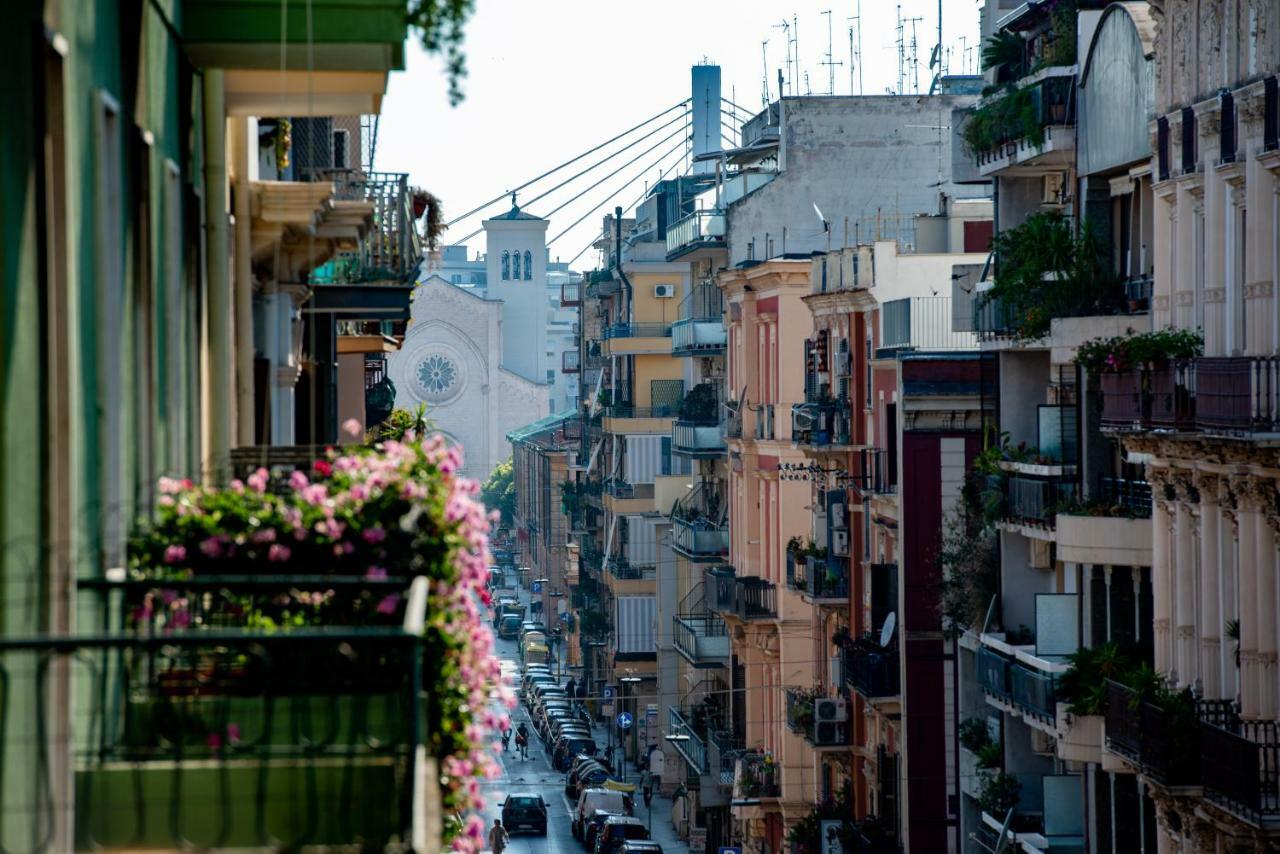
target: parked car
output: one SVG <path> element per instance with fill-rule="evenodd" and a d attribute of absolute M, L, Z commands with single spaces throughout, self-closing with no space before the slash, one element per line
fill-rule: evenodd
<path fill-rule="evenodd" d="M 514 615 L 508 615 L 501 618 L 498 625 L 498 637 L 505 639 L 514 639 L 517 637 L 520 623 L 519 617 Z"/>
<path fill-rule="evenodd" d="M 593 848 L 595 854 L 617 854 L 623 843 L 629 840 L 648 840 L 649 834 L 645 825 L 639 818 L 628 816 L 614 816 L 605 820 L 596 833 Z"/>
<path fill-rule="evenodd" d="M 597 810 L 616 815 L 631 815 L 633 811 L 633 803 L 629 794 L 610 788 L 583 788 L 579 793 L 577 803 L 574 809 L 571 828 L 576 838 L 593 844 L 594 838 L 586 841 L 587 825 Z"/>
<path fill-rule="evenodd" d="M 607 810 L 596 810 L 582 827 L 582 845 L 589 851 L 595 851 L 596 839 L 605 822 L 614 817 L 617 813 L 612 813 Z"/>
<path fill-rule="evenodd" d="M 547 746 L 549 753 L 554 754 L 555 750 L 564 742 L 569 739 L 575 739 L 591 741 L 592 737 L 590 730 L 575 722 L 556 719 L 548 729 L 547 738 Z M 567 756 L 563 765 L 555 764 L 556 770 L 565 770 L 574 752 L 570 752 Z M 586 752 L 585 746 L 584 750 L 575 752 Z"/>
<path fill-rule="evenodd" d="M 533 621 L 527 620 L 522 623 L 521 632 L 521 639 L 523 639 L 524 635 L 531 631 L 541 632 L 545 633 L 546 629 L 545 625 L 540 621 Z"/>
<path fill-rule="evenodd" d="M 547 836 L 548 820 L 548 807 L 540 794 L 522 794 L 509 795 L 502 805 L 502 823 L 510 835 L 524 831 L 530 831 L 542 836 Z"/>
<path fill-rule="evenodd" d="M 619 850 L 619 854 L 663 854 L 663 850 L 660 844 L 651 840 L 628 840 L 623 842 Z"/>
<path fill-rule="evenodd" d="M 590 733 L 577 730 L 561 730 L 552 752 L 552 764 L 555 769 L 563 771 L 568 770 L 575 755 L 584 753 L 594 755 L 598 748 Z"/>

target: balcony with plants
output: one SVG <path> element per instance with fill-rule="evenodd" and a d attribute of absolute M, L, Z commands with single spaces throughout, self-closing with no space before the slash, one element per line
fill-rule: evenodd
<path fill-rule="evenodd" d="M 781 795 L 781 772 L 771 753 L 760 751 L 749 751 L 738 756 L 735 764 L 733 798 L 736 807 L 741 801 L 750 804 L 765 800 L 776 800 Z"/>
<path fill-rule="evenodd" d="M 811 539 L 807 544 L 798 537 L 793 537 L 786 545 L 786 585 L 812 601 L 829 600 L 847 601 L 849 596 L 847 558 L 830 554 L 828 548 L 817 546 Z"/>
<path fill-rule="evenodd" d="M 621 283 L 616 277 L 612 269 L 601 269 L 588 272 L 584 277 L 584 287 L 582 292 L 587 299 L 600 299 L 615 296 L 620 293 Z"/>
<path fill-rule="evenodd" d="M 410 187 L 407 173 L 370 173 L 354 170 L 326 170 L 315 179 L 333 182 L 335 201 L 364 202 L 373 205 L 373 229 L 355 250 L 342 253 L 310 274 L 311 283 L 321 285 L 357 285 L 378 284 L 411 285 L 423 258 L 424 241 L 416 226 L 420 215 L 414 205 L 418 197 L 424 198 L 423 209 L 427 211 L 434 205 L 434 217 L 439 218 L 439 201 L 429 193 Z"/>
<path fill-rule="evenodd" d="M 739 620 L 748 621 L 772 620 L 777 618 L 776 587 L 772 582 L 753 576 L 734 577 L 734 595 L 732 612 Z"/>
<path fill-rule="evenodd" d="M 439 780 L 442 811 L 460 814 L 483 809 L 476 778 L 493 768 L 491 739 L 502 715 L 480 711 L 497 688 L 498 667 L 479 605 L 488 575 L 487 518 L 455 471 L 461 458 L 440 442 L 409 439 L 330 450 L 305 468 L 258 469 L 220 490 L 162 478 L 155 516 L 130 539 L 128 569 L 81 583 L 81 596 L 100 599 L 99 622 L 92 634 L 0 642 L 4 660 L 0 680 L 45 699 L 64 676 L 85 704 L 70 740 L 75 762 L 77 847 L 115 849 L 211 847 L 391 846 L 429 832 L 420 819 L 427 794 L 413 779 Z M 464 845 L 483 828 L 448 823 L 445 836 Z"/>
<path fill-rule="evenodd" d="M 729 535 L 727 517 L 728 509 L 720 489 L 714 481 L 703 480 L 695 485 L 686 495 L 676 501 L 671 512 L 673 543 L 673 550 L 690 561 L 721 561 L 729 552 Z"/>
<path fill-rule="evenodd" d="M 801 736 L 814 748 L 840 748 L 848 745 L 849 730 L 846 700 L 842 697 L 831 697 L 822 689 L 785 688 L 785 695 L 788 726 L 792 731 Z"/>
<path fill-rule="evenodd" d="M 1168 329 L 1155 332 L 1096 339 L 1079 347 L 1076 360 L 1099 384 L 1102 400 L 1101 428 L 1113 432 L 1143 432 L 1200 434 L 1243 438 L 1280 434 L 1280 359 L 1271 356 L 1203 357 L 1203 336 L 1197 331 Z"/>
<path fill-rule="evenodd" d="M 981 340 L 1013 339 L 1020 342 L 1036 342 L 1049 336 L 1055 319 L 1117 315 L 1128 313 L 1123 280 L 1110 266 L 1110 245 L 1100 229 L 1086 220 L 1078 224 L 1056 212 L 1030 214 L 1020 226 L 1001 230 L 994 239 L 995 267 L 990 286 L 980 285 L 974 297 L 974 326 Z"/>
<path fill-rule="evenodd" d="M 723 404 L 723 385 L 713 382 L 704 382 L 693 386 L 686 394 L 680 405 L 676 421 L 672 428 L 672 452 L 678 454 L 697 459 L 715 458 L 726 454 L 725 429 L 721 419 Z"/>
<path fill-rule="evenodd" d="M 981 57 L 983 69 L 994 82 L 983 90 L 983 102 L 967 115 L 961 132 L 967 151 L 975 157 L 981 173 L 988 176 L 1010 166 L 1031 167 L 1056 167 L 1073 165 L 1074 148 L 1077 0 L 1060 0 L 1051 4 L 1029 4 L 999 23 L 1000 28 L 982 46 Z"/>

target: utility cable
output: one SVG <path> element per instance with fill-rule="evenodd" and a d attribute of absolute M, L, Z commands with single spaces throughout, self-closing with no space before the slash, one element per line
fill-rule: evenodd
<path fill-rule="evenodd" d="M 677 141 L 676 145 L 670 149 L 634 178 L 629 180 L 607 196 L 599 203 L 590 209 L 572 224 L 547 242 L 548 247 L 558 240 L 592 214 L 601 208 L 629 186 L 642 179 L 646 173 L 655 168 L 686 143 L 685 138 Z M 684 129 L 678 129 L 675 133 L 679 133 Z"/>
<path fill-rule="evenodd" d="M 511 190 L 506 191 L 490 200 L 478 206 L 446 223 L 446 227 L 451 226 L 506 198 L 512 193 L 517 192 L 600 150 L 677 108 L 684 107 L 690 100 L 685 99 L 680 102 L 665 109 L 644 121 L 600 144 L 547 171 Z"/>
<path fill-rule="evenodd" d="M 668 135 L 606 175 L 601 178 L 554 209 L 545 214 L 542 218 L 547 219 L 588 193 L 650 153 L 657 148 L 683 132 L 684 127 L 678 127 Z M 482 225 L 456 242 L 464 243 L 484 230 Z M 546 244 L 551 245 L 554 239 Z"/>

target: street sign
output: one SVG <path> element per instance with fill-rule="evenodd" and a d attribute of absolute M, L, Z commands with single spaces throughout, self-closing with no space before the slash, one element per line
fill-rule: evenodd
<path fill-rule="evenodd" d="M 540 593 L 542 588 L 542 583 L 539 581 L 533 581 L 531 588 L 531 592 L 535 594 Z"/>
<path fill-rule="evenodd" d="M 633 719 L 630 713 L 623 712 L 618 715 L 616 720 L 619 727 L 624 730 L 629 729 L 633 723 Z"/>
<path fill-rule="evenodd" d="M 719 854 L 742 854 L 742 848 L 739 846 L 721 846 L 719 849 Z"/>
<path fill-rule="evenodd" d="M 651 722 L 658 719 L 658 711 L 657 707 L 653 705 L 649 705 L 646 710 L 646 721 Z"/>
<path fill-rule="evenodd" d="M 614 695 L 614 688 L 611 686 L 605 686 L 603 689 L 603 700 L 609 701 L 613 699 Z"/>

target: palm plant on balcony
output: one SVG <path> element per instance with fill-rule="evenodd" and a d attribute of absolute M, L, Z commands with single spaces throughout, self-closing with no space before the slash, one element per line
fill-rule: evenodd
<path fill-rule="evenodd" d="M 1109 643 L 1093 647 L 1082 648 L 1068 657 L 1070 668 L 1056 679 L 1056 697 L 1067 704 L 1072 715 L 1100 715 L 1105 713 L 1107 702 L 1107 680 L 1124 681 L 1125 676 L 1133 669 L 1133 662 L 1115 643 Z"/>
<path fill-rule="evenodd" d="M 493 731 L 506 716 L 489 710 L 493 691 L 511 708 L 515 697 L 498 684 L 501 672 L 481 610 L 488 602 L 488 530 L 492 518 L 477 499 L 479 485 L 456 475 L 462 462 L 460 449 L 446 447 L 442 437 L 421 438 L 410 433 L 403 439 L 332 450 L 308 472 L 295 471 L 283 482 L 274 482 L 265 468 L 224 488 L 205 488 L 184 480 L 162 479 L 155 518 L 143 523 L 129 543 L 129 567 L 142 592 L 131 601 L 130 625 L 139 633 L 197 633 L 211 629 L 279 633 L 308 628 L 399 626 L 406 607 L 404 592 L 415 577 L 428 581 L 424 626 L 415 636 L 427 724 L 424 739 L 428 754 L 438 761 L 445 780 L 444 805 L 449 812 L 463 813 L 484 807 L 476 778 L 499 773 L 489 753 Z M 376 650 L 355 672 L 341 662 L 276 656 L 266 671 L 280 693 L 334 690 L 338 678 L 343 695 L 401 690 L 407 672 L 402 656 Z M 182 595 L 183 583 L 228 578 L 280 579 L 283 591 L 267 599 L 245 597 L 231 581 L 197 597 Z M 221 671 L 219 681 L 209 682 L 201 669 L 191 672 L 204 694 L 238 696 L 237 673 L 248 673 L 248 658 Z M 180 671 L 154 674 L 153 696 L 171 698 L 167 685 L 186 684 Z M 474 847 L 483 831 L 474 822 L 451 829 L 460 847 Z M 219 723 L 211 728 L 210 751 L 223 749 L 222 739 L 235 741 L 233 730 Z M 332 590 L 311 580 L 289 587 L 290 576 L 333 578 Z"/>
<path fill-rule="evenodd" d="M 1123 295 L 1122 281 L 1110 267 L 1108 245 L 1101 232 L 1090 223 L 1082 221 L 1078 227 L 1057 212 L 1031 214 L 1019 227 L 1002 230 L 992 243 L 997 260 L 993 288 L 982 295 L 983 305 L 996 300 L 1009 315 L 1015 334 L 1021 339 L 1039 339 L 1049 332 L 1052 319 L 1112 312 Z"/>
<path fill-rule="evenodd" d="M 995 817 L 1002 817 L 1010 810 L 1016 808 L 1019 802 L 1022 785 L 1014 776 L 1004 773 L 986 773 L 981 776 L 978 798 L 978 804 L 982 811 Z"/>
<path fill-rule="evenodd" d="M 717 388 L 713 383 L 701 383 L 696 385 L 686 394 L 681 403 L 679 413 L 679 420 L 694 423 L 713 423 L 717 420 L 719 403 Z"/>

